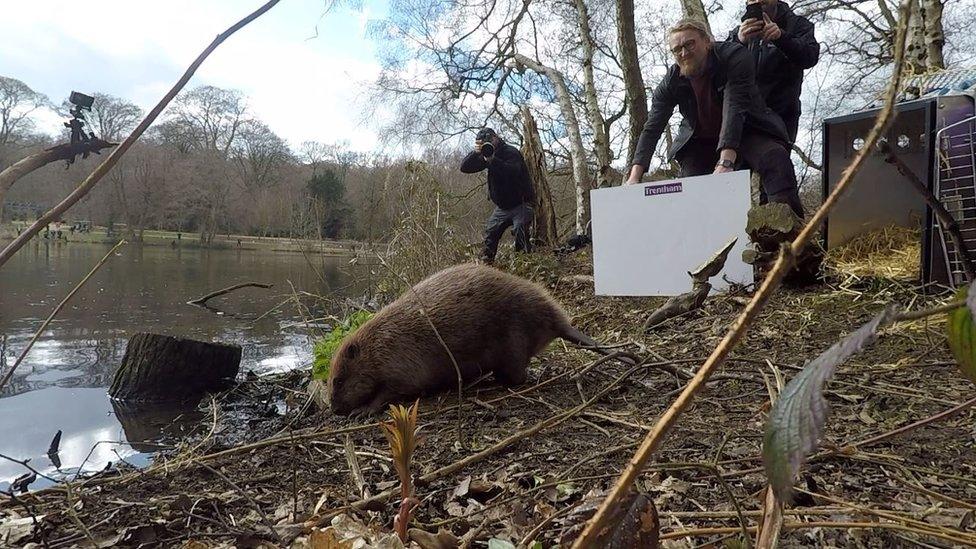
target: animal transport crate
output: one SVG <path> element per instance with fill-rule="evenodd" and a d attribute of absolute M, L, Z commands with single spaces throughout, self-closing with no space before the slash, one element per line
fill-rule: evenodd
<path fill-rule="evenodd" d="M 942 79 L 926 87 L 930 95 L 898 103 L 893 123 L 884 137 L 892 150 L 936 196 L 958 223 L 968 250 L 976 253 L 976 109 L 971 93 L 955 89 L 968 77 L 975 76 L 966 70 L 953 79 L 941 74 Z M 935 282 L 953 287 L 966 282 L 960 260 L 949 238 L 924 200 L 893 164 L 885 161 L 886 156 L 879 151 L 871 151 L 853 183 L 831 211 L 821 234 L 825 249 L 838 247 L 860 235 L 891 225 L 918 228 L 922 242 L 919 273 L 923 283 Z M 831 192 L 864 143 L 880 109 L 874 108 L 823 121 L 823 197 Z"/>

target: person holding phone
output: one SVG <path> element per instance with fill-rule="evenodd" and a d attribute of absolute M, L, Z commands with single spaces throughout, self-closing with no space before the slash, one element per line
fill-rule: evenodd
<path fill-rule="evenodd" d="M 728 40 L 746 45 L 753 58 L 757 85 L 768 106 L 781 117 L 786 125 L 790 143 L 795 142 L 801 110 L 800 94 L 805 70 L 814 67 L 819 60 L 820 46 L 815 37 L 814 26 L 808 19 L 794 13 L 786 3 L 778 0 L 747 0 L 746 11 L 742 18 L 742 23 L 730 32 Z"/>
<path fill-rule="evenodd" d="M 476 173 L 487 169 L 488 194 L 495 207 L 486 224 L 484 246 L 481 259 L 484 263 L 491 264 L 494 260 L 500 239 L 508 227 L 513 227 L 516 251 L 531 252 L 530 230 L 534 215 L 533 207 L 535 195 L 528 169 L 521 152 L 516 148 L 508 144 L 491 128 L 485 127 L 478 131 L 475 137 L 474 148 L 462 161 L 460 171 L 464 173 Z"/>
<path fill-rule="evenodd" d="M 626 184 L 637 184 L 648 170 L 654 151 L 677 105 L 683 118 L 668 154 L 668 160 L 676 159 L 681 168 L 680 177 L 729 172 L 748 167 L 760 175 L 763 189 L 762 201 L 786 203 L 802 219 L 804 212 L 798 195 L 796 177 L 789 151 L 787 131 L 782 119 L 765 105 L 755 82 L 753 61 L 745 47 L 735 42 L 715 42 L 703 23 L 695 19 L 683 19 L 668 30 L 668 46 L 676 60 L 653 92 L 648 117 L 637 144 Z"/>

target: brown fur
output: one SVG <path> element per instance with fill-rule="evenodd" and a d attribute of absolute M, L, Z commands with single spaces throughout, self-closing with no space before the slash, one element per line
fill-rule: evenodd
<path fill-rule="evenodd" d="M 530 358 L 540 352 L 557 336 L 585 346 L 596 346 L 595 342 L 571 326 L 567 315 L 543 288 L 529 281 L 487 266 L 469 263 L 446 268 L 422 281 L 379 312 L 342 343 L 332 359 L 328 388 L 332 410 L 337 414 L 346 415 L 356 411 L 380 412 L 388 403 L 409 400 L 437 391 L 457 387 L 457 374 L 449 355 L 431 328 L 431 322 L 449 348 L 461 370 L 464 381 L 469 382 L 490 371 L 500 382 L 511 385 L 524 383 Z M 424 318 L 422 310 L 426 311 L 430 321 Z"/>

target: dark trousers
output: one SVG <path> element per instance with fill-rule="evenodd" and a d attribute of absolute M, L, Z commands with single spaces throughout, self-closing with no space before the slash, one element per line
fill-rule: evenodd
<path fill-rule="evenodd" d="M 489 260 L 493 260 L 497 252 L 497 248 L 500 240 L 505 231 L 509 226 L 513 226 L 515 241 L 515 249 L 518 251 L 531 252 L 529 233 L 533 217 L 533 210 L 530 204 L 524 203 L 510 209 L 502 209 L 496 206 L 486 224 L 483 257 Z"/>
<path fill-rule="evenodd" d="M 737 151 L 736 167 L 747 167 L 756 172 L 760 177 L 762 187 L 760 195 L 760 203 L 770 202 L 785 203 L 800 217 L 804 217 L 804 210 L 798 194 L 797 182 L 794 167 L 790 158 L 790 151 L 784 143 L 763 134 L 745 134 Z M 685 177 L 712 174 L 719 159 L 719 153 L 716 149 L 717 145 L 715 141 L 692 139 L 678 152 L 677 161 L 681 167 L 680 176 Z"/>

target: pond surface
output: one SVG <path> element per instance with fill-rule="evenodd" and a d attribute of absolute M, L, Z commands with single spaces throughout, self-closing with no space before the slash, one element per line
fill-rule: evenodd
<path fill-rule="evenodd" d="M 138 466 L 146 463 L 153 445 L 124 443 L 152 440 L 164 429 L 178 428 L 178 418 L 195 417 L 189 410 L 123 410 L 108 397 L 105 390 L 122 359 L 129 336 L 141 331 L 238 344 L 243 348 L 241 371 L 263 374 L 310 366 L 313 340 L 329 325 L 324 305 L 301 292 L 329 297 L 358 296 L 367 285 L 366 269 L 350 262 L 351 258 L 260 250 L 203 250 L 129 244 L 121 248 L 68 303 L 34 345 L 7 387 L 0 392 L 0 453 L 18 459 L 32 458 L 31 465 L 50 474 L 58 471 L 45 454 L 57 430 L 63 431 L 60 448 L 61 471 L 98 470 L 121 459 Z M 0 373 L 11 366 L 51 311 L 111 247 L 79 242 L 29 244 L 0 269 Z M 188 300 L 243 282 L 272 283 L 272 289 L 246 288 L 210 300 L 210 309 L 185 304 Z M 0 490 L 26 469 L 0 458 Z M 296 294 L 303 300 L 301 310 L 295 303 Z M 31 488 L 46 484 L 39 479 Z"/>

